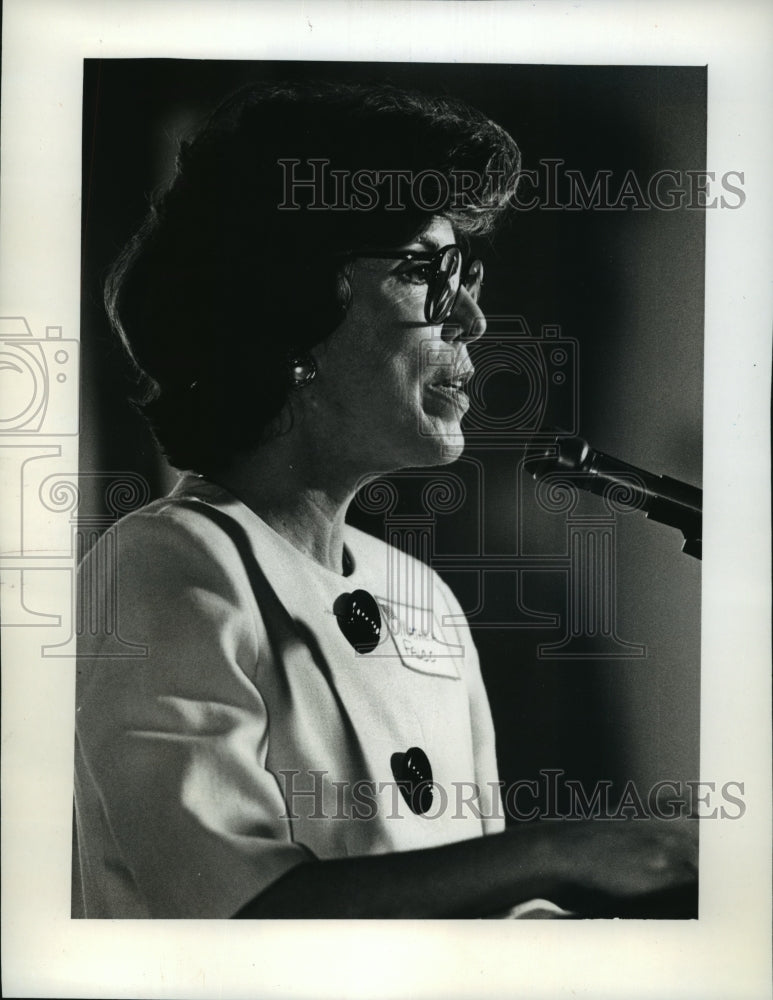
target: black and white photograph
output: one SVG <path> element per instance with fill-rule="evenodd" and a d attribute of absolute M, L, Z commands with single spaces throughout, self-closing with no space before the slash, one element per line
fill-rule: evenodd
<path fill-rule="evenodd" d="M 757 163 L 712 142 L 722 100 L 710 60 L 652 45 L 641 59 L 629 42 L 546 58 L 537 44 L 440 48 L 439 7 L 487 37 L 518 3 L 370 6 L 391 42 L 371 53 L 314 41 L 317 10 L 288 4 L 288 37 L 308 23 L 309 45 L 221 43 L 237 21 L 208 13 L 224 37 L 165 44 L 91 45 L 67 65 L 76 131 L 63 174 L 78 192 L 60 234 L 71 256 L 34 310 L 3 286 L 4 450 L 13 516 L 4 525 L 3 641 L 34 685 L 57 673 L 59 777 L 55 795 L 56 918 L 69 940 L 135 951 L 132 977 L 118 982 L 101 963 L 80 982 L 85 995 L 250 995 L 265 989 L 243 963 L 207 965 L 211 939 L 267 963 L 333 946 L 362 951 L 351 978 L 397 947 L 412 969 L 423 941 L 437 958 L 457 950 L 460 971 L 429 974 L 416 995 L 455 996 L 483 958 L 463 963 L 466 948 L 532 955 L 528 973 L 497 959 L 484 995 L 608 995 L 601 984 L 625 978 L 628 996 L 713 995 L 705 984 L 735 982 L 740 997 L 762 996 L 770 896 L 749 867 L 770 839 L 769 688 L 764 652 L 769 623 L 767 428 L 760 422 L 771 370 L 763 299 L 724 362 L 721 322 L 771 255 L 757 170 L 770 162 L 770 135 Z M 749 967 L 732 967 L 709 943 L 726 898 L 742 911 Z M 360 981 L 356 995 L 392 995 L 408 988 L 403 971 Z M 631 982 L 633 957 L 600 970 L 590 955 L 610 947 L 636 952 L 646 974 Z M 684 984 L 677 972 L 686 948 L 717 967 Z M 733 235 L 742 223 L 764 235 L 756 257 Z M 406 44 L 392 17 L 412 9 L 417 45 Z M 160 986 L 143 971 L 172 955 L 175 972 Z M 277 996 L 297 995 L 291 976 L 272 973 Z M 326 38 L 358 20 L 335 10 Z M 243 4 L 259 26 L 275 5 Z M 537 958 L 553 945 L 564 950 L 560 968 Z M 73 972 L 50 983 L 75 991 Z M 11 784 L 14 805 L 33 793 Z M 13 190 L 26 189 L 11 158 Z"/>
<path fill-rule="evenodd" d="M 215 63 L 119 60 L 85 64 L 82 348 L 81 545 L 76 772 L 77 897 L 86 917 L 484 917 L 514 910 L 517 915 L 697 917 L 697 823 L 700 571 L 703 236 L 706 197 L 741 204 L 740 178 L 728 175 L 715 197 L 706 174 L 704 68 Z M 150 500 L 89 544 L 110 514 Z M 676 475 L 650 475 L 606 456 L 609 451 Z M 739 788 L 718 789 L 723 809 L 739 814 Z M 137 225 L 149 190 L 153 213 Z"/>

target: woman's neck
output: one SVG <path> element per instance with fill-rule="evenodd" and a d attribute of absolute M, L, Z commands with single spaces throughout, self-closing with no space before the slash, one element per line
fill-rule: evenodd
<path fill-rule="evenodd" d="M 335 573 L 343 573 L 343 536 L 346 512 L 358 484 L 349 476 L 340 475 L 335 479 L 329 466 L 323 470 L 316 468 L 319 463 L 294 455 L 290 442 L 284 440 L 263 445 L 248 457 L 233 463 L 212 478 L 239 499 L 295 547 Z"/>

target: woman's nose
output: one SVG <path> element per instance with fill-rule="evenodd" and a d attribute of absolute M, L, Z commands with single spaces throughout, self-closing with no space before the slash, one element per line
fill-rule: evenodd
<path fill-rule="evenodd" d="M 453 309 L 448 319 L 444 324 L 442 330 L 442 338 L 448 342 L 460 341 L 466 343 L 470 343 L 482 337 L 486 329 L 486 319 L 476 300 L 470 294 L 466 287 L 462 286 Z"/>

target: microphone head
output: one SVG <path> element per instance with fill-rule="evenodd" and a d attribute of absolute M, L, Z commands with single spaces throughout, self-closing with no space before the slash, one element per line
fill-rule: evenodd
<path fill-rule="evenodd" d="M 537 481 L 550 473 L 561 472 L 579 472 L 584 471 L 584 467 L 590 453 L 590 447 L 584 439 L 575 435 L 564 435 L 560 430 L 556 430 L 554 438 L 547 442 L 542 441 L 538 444 L 529 445 L 529 450 L 533 447 L 536 454 L 534 462 L 530 462 L 532 477 Z"/>

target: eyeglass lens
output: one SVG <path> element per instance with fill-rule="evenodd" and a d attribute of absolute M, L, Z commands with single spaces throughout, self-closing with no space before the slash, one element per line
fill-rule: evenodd
<path fill-rule="evenodd" d="M 428 291 L 426 306 L 426 320 L 432 324 L 443 322 L 447 319 L 454 307 L 459 291 L 462 278 L 462 251 L 457 247 L 449 247 L 442 252 L 434 278 Z M 475 259 L 470 265 L 464 278 L 465 287 L 474 301 L 478 301 L 483 275 L 483 266 L 481 261 Z"/>
<path fill-rule="evenodd" d="M 467 273 L 464 279 L 464 284 L 468 292 L 474 301 L 477 302 L 479 298 L 483 279 L 484 268 L 481 260 L 473 260 L 468 268 Z"/>
<path fill-rule="evenodd" d="M 453 307 L 459 287 L 460 281 L 462 259 L 460 250 L 455 247 L 449 247 L 443 251 L 438 262 L 433 281 L 428 291 L 427 304 L 427 316 L 430 322 L 440 322 L 447 317 Z"/>

